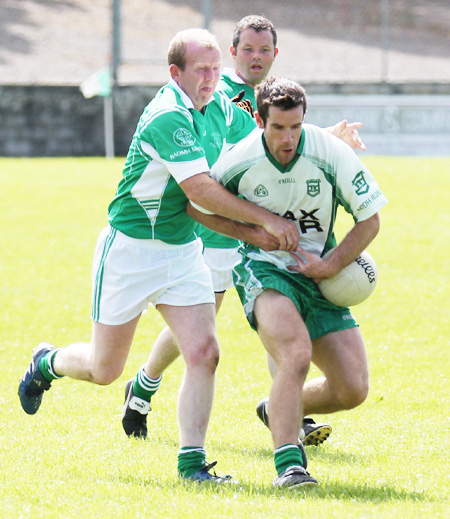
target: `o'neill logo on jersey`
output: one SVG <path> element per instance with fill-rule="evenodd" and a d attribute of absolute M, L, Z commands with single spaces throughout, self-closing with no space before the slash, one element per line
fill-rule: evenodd
<path fill-rule="evenodd" d="M 175 131 L 173 135 L 173 139 L 176 144 L 180 146 L 186 147 L 191 146 L 195 143 L 196 139 L 195 138 L 191 133 L 190 131 L 185 128 L 180 128 Z"/>
<path fill-rule="evenodd" d="M 360 171 L 354 178 L 351 184 L 355 187 L 355 191 L 357 195 L 361 195 L 367 193 L 369 190 L 369 186 L 365 180 L 363 171 Z"/>
<path fill-rule="evenodd" d="M 268 190 L 261 184 L 260 184 L 255 188 L 254 192 L 255 196 L 260 197 L 265 197 L 269 195 Z"/>
<path fill-rule="evenodd" d="M 306 180 L 307 188 L 307 195 L 311 197 L 315 197 L 319 195 L 320 193 L 320 180 L 318 179 L 309 179 L 311 180 Z"/>

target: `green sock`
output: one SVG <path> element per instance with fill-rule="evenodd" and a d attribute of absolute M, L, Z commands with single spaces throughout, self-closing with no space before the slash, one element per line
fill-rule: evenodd
<path fill-rule="evenodd" d="M 53 368 L 53 363 L 54 357 L 59 350 L 50 351 L 41 358 L 39 362 L 38 367 L 41 372 L 43 377 L 47 382 L 51 382 L 56 379 L 62 378 L 62 375 L 57 375 Z"/>
<path fill-rule="evenodd" d="M 297 445 L 291 444 L 287 444 L 280 447 L 274 451 L 274 457 L 275 465 L 278 475 L 285 471 L 288 467 L 295 466 L 303 466 L 303 462 L 301 450 L 299 449 Z"/>
<path fill-rule="evenodd" d="M 206 455 L 205 450 L 201 447 L 182 447 L 178 452 L 178 470 L 180 475 L 187 478 L 199 470 L 206 465 Z"/>
<path fill-rule="evenodd" d="M 138 371 L 133 387 L 134 395 L 150 403 L 152 397 L 156 392 L 159 388 L 162 379 L 162 375 L 157 379 L 151 379 L 146 373 L 143 366 Z"/>

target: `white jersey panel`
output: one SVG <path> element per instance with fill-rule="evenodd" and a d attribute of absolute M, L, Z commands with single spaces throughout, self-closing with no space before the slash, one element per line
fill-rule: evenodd
<path fill-rule="evenodd" d="M 190 177 L 202 173 L 209 172 L 210 169 L 205 156 L 204 157 L 186 162 L 174 162 L 163 160 L 155 149 L 149 144 L 141 140 L 141 147 L 151 158 L 163 164 L 176 180 L 178 184 Z"/>

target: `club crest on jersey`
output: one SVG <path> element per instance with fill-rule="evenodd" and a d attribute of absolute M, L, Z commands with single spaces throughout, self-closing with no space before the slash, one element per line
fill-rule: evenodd
<path fill-rule="evenodd" d="M 306 180 L 307 188 L 307 195 L 311 197 L 315 197 L 319 195 L 320 193 L 320 179 L 309 179 L 311 180 Z"/>
<path fill-rule="evenodd" d="M 265 197 L 269 195 L 268 190 L 261 184 L 260 184 L 255 188 L 254 193 L 254 195 L 258 197 Z"/>
<path fill-rule="evenodd" d="M 356 194 L 359 195 L 366 194 L 369 190 L 369 186 L 365 180 L 363 171 L 360 171 L 354 178 L 352 182 L 353 187 L 354 186 Z"/>
<path fill-rule="evenodd" d="M 212 146 L 220 150 L 222 149 L 223 145 L 223 139 L 220 133 L 218 132 L 212 132 L 210 135 L 210 142 Z"/>
<path fill-rule="evenodd" d="M 185 128 L 179 128 L 174 132 L 173 137 L 174 142 L 178 145 L 184 147 L 192 146 L 195 142 L 196 140 L 194 136 L 192 135 L 190 131 Z"/>

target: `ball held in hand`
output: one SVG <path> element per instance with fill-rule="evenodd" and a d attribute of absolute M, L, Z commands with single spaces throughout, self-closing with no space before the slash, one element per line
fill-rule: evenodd
<path fill-rule="evenodd" d="M 357 305 L 366 300 L 373 292 L 376 286 L 378 279 L 378 272 L 376 264 L 373 258 L 367 251 L 363 251 L 357 258 L 332 277 L 321 280 L 318 284 L 319 289 L 324 297 L 329 301 L 338 306 L 344 307 Z M 326 258 L 330 251 L 324 257 Z"/>

